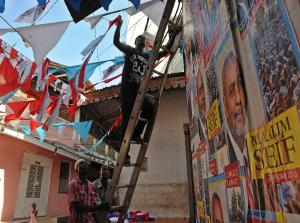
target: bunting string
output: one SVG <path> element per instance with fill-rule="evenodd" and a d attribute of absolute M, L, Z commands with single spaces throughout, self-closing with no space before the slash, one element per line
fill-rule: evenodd
<path fill-rule="evenodd" d="M 6 114 L 4 121 L 6 122 L 14 120 L 30 120 L 30 126 L 22 126 L 23 130 L 27 134 L 35 130 L 43 142 L 44 138 L 45 139 L 48 126 L 54 126 L 52 123 L 58 114 L 60 106 L 63 101 L 63 96 L 69 95 L 70 99 L 72 99 L 72 103 L 68 104 L 69 108 L 69 114 L 74 115 L 76 110 L 80 107 L 79 95 L 87 88 L 92 88 L 89 86 L 85 87 L 85 83 L 91 74 L 86 75 L 86 72 L 91 64 L 89 62 L 96 48 L 98 49 L 98 45 L 109 30 L 120 18 L 120 15 L 113 20 L 109 21 L 109 26 L 104 35 L 97 38 L 85 49 L 83 55 L 86 56 L 83 64 L 78 67 L 79 72 L 76 72 L 74 77 L 69 80 L 69 88 L 63 88 L 63 82 L 56 79 L 56 77 L 52 75 L 49 76 L 49 82 L 48 81 L 48 73 L 47 68 L 50 61 L 46 58 L 43 63 L 38 66 L 43 69 L 38 69 L 38 74 L 35 72 L 36 66 L 30 75 L 17 79 L 23 79 L 22 84 L 18 84 L 7 96 L 5 102 L 19 89 L 21 89 L 31 97 L 39 99 L 40 101 L 38 108 L 30 115 L 37 115 L 39 121 L 37 122 L 31 118 L 23 118 L 23 113 L 28 105 L 23 104 L 26 106 L 18 109 L 20 110 L 12 110 L 13 114 Z M 45 81 L 48 82 L 43 88 L 44 90 L 41 96 L 35 91 L 30 90 L 32 79 L 36 75 L 41 76 L 41 81 Z M 14 62 L 17 66 L 24 61 L 15 55 L 19 55 L 19 53 L 11 47 L 11 52 L 8 52 L 1 44 L 1 48 L 6 55 L 10 55 L 17 62 L 9 61 L 13 66 Z M 100 145 L 103 141 L 110 133 L 112 130 L 121 119 L 119 116 L 114 124 L 104 135 L 91 149 L 95 149 L 95 145 Z M 26 38 L 6 20 L 0 15 L 1 18 L 26 42 L 30 45 L 32 45 L 27 38 Z M 48 92 L 51 85 L 55 90 L 59 90 L 61 96 L 50 97 Z M 44 18 L 59 0 L 56 0 L 45 14 L 36 19 L 37 22 Z M 127 29 L 123 36 L 125 36 L 127 32 L 136 26 L 145 16 L 144 16 Z M 123 75 L 119 74 L 120 75 L 105 79 L 100 82 L 107 83 Z M 89 129 L 92 123 L 87 126 L 83 127 L 88 130 L 85 134 L 81 133 L 81 138 L 86 139 Z M 82 127 L 69 123 L 69 125 L 73 127 L 80 133 Z M 132 1 L 132 2 L 137 9 L 140 3 L 139 1 Z M 47 110 L 49 115 L 47 118 L 43 117 L 45 114 Z M 100 67 L 99 59 L 101 54 L 96 55 Z M 17 76 L 23 75 L 20 70 L 17 74 Z M 106 13 L 106 15 L 118 12 L 116 11 L 110 13 Z M 96 86 L 99 83 L 95 83 L 92 87 Z M 121 11 L 131 8 L 131 7 L 120 10 Z M 118 63 L 115 57 L 115 63 Z M 108 48 L 112 46 L 111 44 Z"/>

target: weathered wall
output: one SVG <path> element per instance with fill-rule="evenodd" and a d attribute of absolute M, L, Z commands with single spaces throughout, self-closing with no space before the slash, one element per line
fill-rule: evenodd
<path fill-rule="evenodd" d="M 182 88 L 177 90 L 170 90 L 163 93 L 155 125 L 146 157 L 148 157 L 148 171 L 142 172 L 138 180 L 138 184 L 131 203 L 130 209 L 138 209 L 147 211 L 159 217 L 178 218 L 183 218 L 188 216 L 188 200 L 187 181 L 185 147 L 183 129 L 183 123 L 186 123 L 187 119 L 185 92 Z M 121 177 L 120 184 L 129 182 L 129 168 L 124 168 L 124 173 Z M 133 161 L 138 149 L 133 145 L 130 151 Z M 122 188 L 120 192 L 122 196 Z"/>

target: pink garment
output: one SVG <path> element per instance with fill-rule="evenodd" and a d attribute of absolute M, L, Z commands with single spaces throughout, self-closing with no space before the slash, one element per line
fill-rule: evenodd
<path fill-rule="evenodd" d="M 85 212 L 77 212 L 75 208 L 73 207 L 72 203 L 76 202 L 80 202 L 82 205 L 87 206 L 92 206 L 96 204 L 96 194 L 94 185 L 90 182 L 88 181 L 87 187 L 86 189 L 84 185 L 79 178 L 80 177 L 77 177 L 71 181 L 68 186 L 67 193 L 68 197 L 69 213 L 68 223 L 93 223 L 94 221 L 93 215 L 90 211 L 89 213 Z"/>
<path fill-rule="evenodd" d="M 37 223 L 37 212 L 38 214 L 37 209 L 36 211 L 32 211 L 30 214 L 30 218 L 29 223 Z"/>

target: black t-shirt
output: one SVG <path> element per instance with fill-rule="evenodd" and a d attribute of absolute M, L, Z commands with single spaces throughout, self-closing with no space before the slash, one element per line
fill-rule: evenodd
<path fill-rule="evenodd" d="M 134 87 L 139 88 L 142 78 L 146 69 L 147 59 L 148 61 L 149 55 L 150 54 L 144 53 L 138 53 L 135 48 L 131 48 L 128 53 L 126 53 L 125 57 L 125 61 L 122 78 L 122 87 Z"/>

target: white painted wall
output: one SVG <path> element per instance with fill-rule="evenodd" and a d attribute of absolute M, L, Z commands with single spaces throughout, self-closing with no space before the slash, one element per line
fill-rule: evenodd
<path fill-rule="evenodd" d="M 183 124 L 188 121 L 186 106 L 185 91 L 183 88 L 176 90 L 170 90 L 163 93 L 154 129 L 147 153 L 148 161 L 148 168 L 147 172 L 141 172 L 131 205 L 130 209 L 139 209 L 145 211 L 149 211 L 150 213 L 159 217 L 174 218 L 183 218 L 188 216 L 188 201 L 187 178 L 185 146 L 183 128 Z M 125 184 L 129 182 L 130 172 L 131 168 L 124 167 L 120 180 L 120 184 Z M 133 144 L 130 153 L 133 163 L 139 149 Z M 119 190 L 121 197 L 124 190 Z"/>

